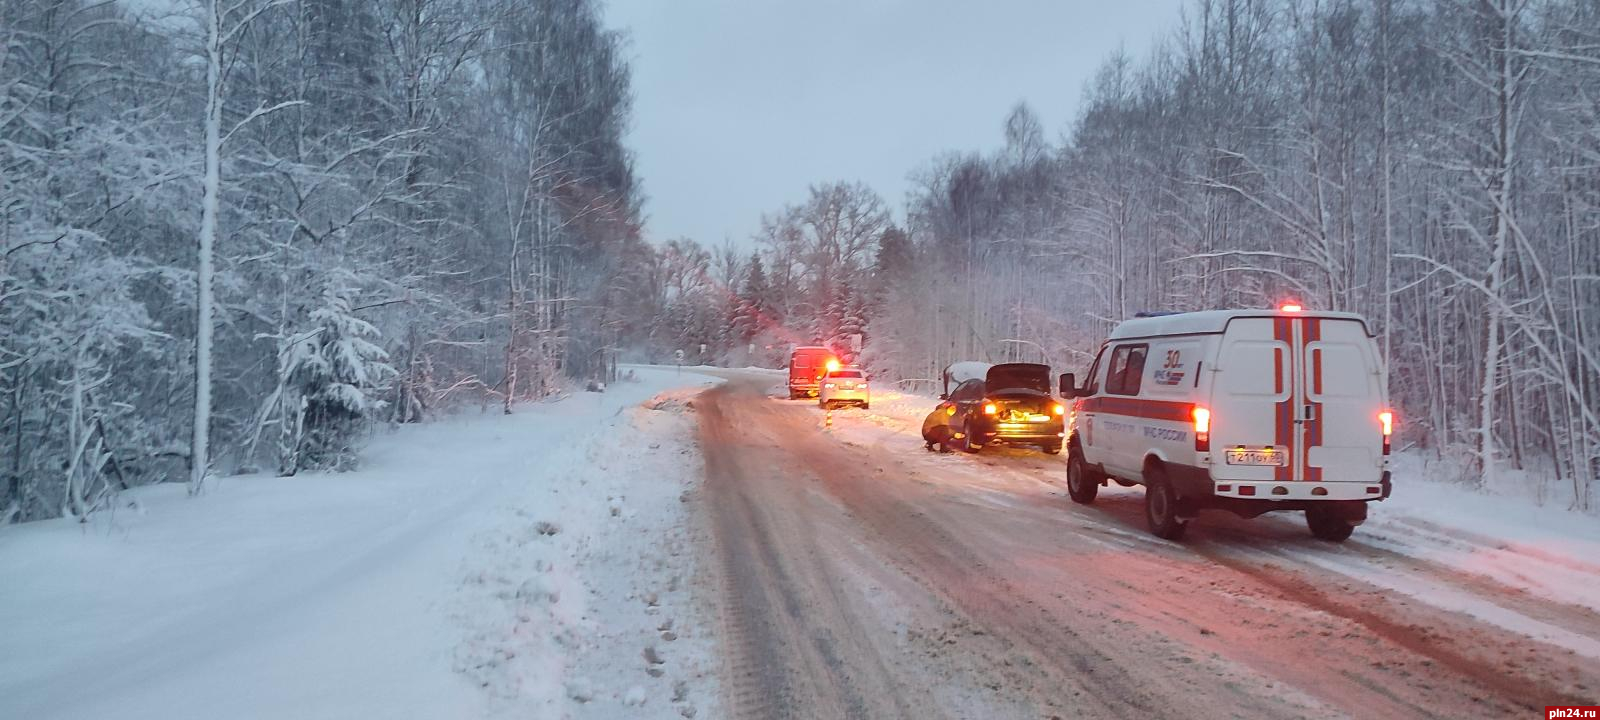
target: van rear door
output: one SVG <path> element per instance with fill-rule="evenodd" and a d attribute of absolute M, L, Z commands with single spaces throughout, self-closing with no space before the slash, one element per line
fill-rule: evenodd
<path fill-rule="evenodd" d="M 1359 320 L 1307 317 L 1298 321 L 1302 363 L 1300 425 L 1304 447 L 1298 480 L 1374 483 L 1382 472 L 1382 431 L 1377 417 L 1384 409 L 1384 390 L 1376 348 Z"/>
<path fill-rule="evenodd" d="M 1239 318 L 1229 324 L 1219 356 L 1219 376 L 1213 394 L 1212 446 L 1214 475 L 1239 480 L 1374 482 L 1381 472 L 1382 437 L 1377 418 L 1385 402 L 1376 351 L 1361 322 L 1353 319 L 1287 315 L 1274 318 Z"/>
<path fill-rule="evenodd" d="M 1240 318 L 1230 321 L 1222 340 L 1212 390 L 1211 442 L 1213 476 L 1220 479 L 1255 481 L 1288 480 L 1294 467 L 1291 460 L 1296 450 L 1285 414 L 1295 393 L 1291 362 L 1293 356 L 1292 339 L 1283 337 L 1284 328 L 1276 318 Z"/>

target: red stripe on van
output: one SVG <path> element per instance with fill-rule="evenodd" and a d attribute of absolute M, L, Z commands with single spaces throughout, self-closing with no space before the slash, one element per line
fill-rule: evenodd
<path fill-rule="evenodd" d="M 1322 467 L 1312 467 L 1309 460 L 1310 448 L 1322 445 L 1322 422 L 1321 403 L 1315 402 L 1308 396 L 1305 402 L 1313 408 L 1306 425 L 1303 477 L 1309 481 L 1322 481 Z M 1310 354 L 1310 384 L 1314 393 L 1320 397 L 1322 386 L 1320 348 L 1314 348 Z M 1320 318 L 1304 318 L 1303 340 L 1307 346 L 1320 341 Z"/>
<path fill-rule="evenodd" d="M 1075 408 L 1077 412 L 1093 412 L 1149 419 L 1182 422 L 1192 422 L 1193 403 L 1113 397 L 1095 397 L 1079 400 Z"/>
<path fill-rule="evenodd" d="M 1294 400 L 1292 390 L 1290 396 L 1275 405 L 1274 445 L 1285 448 L 1286 456 L 1285 463 L 1276 467 L 1274 473 L 1274 479 L 1280 481 L 1292 480 L 1294 466 L 1293 420 Z M 1292 377 L 1293 355 L 1292 320 L 1286 317 L 1278 317 L 1273 319 L 1274 325 L 1274 339 L 1281 342 L 1290 349 L 1288 360 Z M 1279 347 L 1275 369 L 1277 373 L 1275 384 L 1278 392 L 1283 392 L 1283 349 Z"/>

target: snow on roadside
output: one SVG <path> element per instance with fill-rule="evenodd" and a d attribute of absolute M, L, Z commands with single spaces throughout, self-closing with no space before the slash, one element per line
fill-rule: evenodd
<path fill-rule="evenodd" d="M 689 708 L 712 709 L 717 687 L 702 672 L 710 647 L 682 585 L 693 570 L 678 495 L 699 477 L 686 415 L 639 410 L 636 405 L 666 390 L 717 382 L 688 372 L 638 370 L 638 381 L 617 383 L 605 394 L 579 393 L 558 403 L 524 406 L 518 414 L 463 417 L 399 430 L 373 440 L 358 473 L 224 478 L 204 497 L 187 499 L 181 486 L 154 486 L 125 494 L 118 510 L 84 524 L 55 520 L 5 528 L 0 539 L 0 718 L 176 718 L 680 717 Z M 647 635 L 663 664 L 644 658 Z"/>
<path fill-rule="evenodd" d="M 501 519 L 475 539 L 486 551 L 471 554 L 463 570 L 463 592 L 453 613 L 468 637 L 456 654 L 457 668 L 492 694 L 490 717 L 668 718 L 716 715 L 715 652 L 707 618 L 691 593 L 690 583 L 697 570 L 692 549 L 696 530 L 685 525 L 684 505 L 702 477 L 691 412 L 694 390 L 673 390 L 621 412 L 610 431 L 591 435 L 575 449 L 574 463 L 556 469 L 559 481 L 530 487 L 523 496 L 500 510 Z"/>

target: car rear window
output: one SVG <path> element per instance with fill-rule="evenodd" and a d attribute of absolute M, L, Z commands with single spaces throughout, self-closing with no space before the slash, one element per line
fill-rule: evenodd
<path fill-rule="evenodd" d="M 846 378 L 859 378 L 863 377 L 863 372 L 852 370 L 842 370 L 829 373 L 829 377 Z"/>

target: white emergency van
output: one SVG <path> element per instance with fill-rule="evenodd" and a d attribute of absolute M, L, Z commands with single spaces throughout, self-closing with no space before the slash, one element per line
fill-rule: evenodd
<path fill-rule="evenodd" d="M 1224 509 L 1248 518 L 1276 510 L 1305 511 L 1310 530 L 1318 538 L 1342 542 L 1366 518 L 1367 502 L 1388 498 L 1391 487 L 1388 460 L 1394 417 L 1388 405 L 1386 371 L 1365 319 L 1352 313 L 1307 312 L 1293 305 L 1276 310 L 1225 310 L 1141 316 L 1118 325 L 1099 352 L 1081 386 L 1072 373 L 1060 376 L 1060 393 L 1074 402 L 1068 429 L 1068 487 L 1074 502 L 1093 503 L 1100 486 L 1111 480 L 1126 486 L 1144 484 L 1146 517 L 1152 533 L 1177 540 L 1200 509 Z"/>

